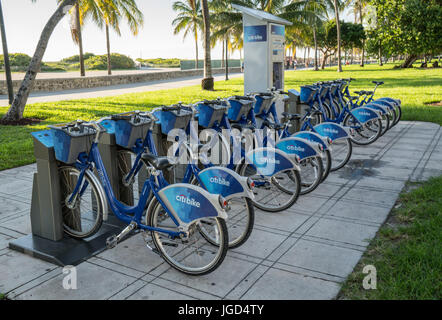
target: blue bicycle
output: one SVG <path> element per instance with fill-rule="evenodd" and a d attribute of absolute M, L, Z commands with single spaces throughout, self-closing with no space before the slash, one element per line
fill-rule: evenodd
<path fill-rule="evenodd" d="M 57 159 L 69 165 L 60 167 L 60 189 L 62 201 L 63 224 L 66 233 L 75 238 L 88 238 L 99 230 L 103 220 L 107 220 L 108 204 L 115 217 L 129 225 L 120 234 L 107 238 L 107 247 L 112 248 L 134 229 L 142 230 L 146 240 L 149 232 L 156 249 L 148 247 L 158 254 L 175 269 L 190 275 L 202 275 L 213 271 L 221 264 L 225 257 L 228 247 L 228 233 L 225 221 L 227 202 L 222 196 L 213 195 L 201 188 L 190 184 L 180 184 L 168 185 L 161 172 L 174 164 L 166 157 L 159 157 L 147 152 L 139 156 L 148 169 L 149 178 L 144 182 L 137 205 L 129 206 L 117 200 L 113 191 L 98 149 L 99 137 L 106 129 L 97 122 L 86 122 L 78 120 L 68 124 L 49 126 L 54 132 L 54 148 Z M 217 239 L 217 246 L 211 245 L 202 234 L 205 233 Z M 90 144 L 90 148 L 81 152 L 76 146 L 85 145 L 85 138 Z M 150 193 L 154 194 L 152 201 L 148 202 Z"/>
<path fill-rule="evenodd" d="M 239 247 L 248 239 L 253 229 L 254 221 L 254 209 L 252 203 L 254 182 L 250 179 L 242 177 L 235 172 L 227 168 L 213 166 L 210 162 L 202 170 L 198 166 L 198 159 L 195 154 L 201 154 L 205 146 L 200 144 L 195 136 L 195 153 L 186 136 L 182 141 L 176 141 L 176 151 L 173 156 L 177 164 L 171 169 L 177 169 L 178 163 L 185 163 L 184 173 L 181 180 L 177 171 L 175 170 L 172 179 L 174 183 L 189 183 L 200 186 L 212 194 L 221 194 L 228 203 L 229 218 L 226 223 L 229 231 L 229 248 Z M 123 184 L 135 198 L 139 192 L 137 186 L 141 185 L 147 178 L 147 169 L 142 160 L 143 153 L 147 151 L 153 155 L 158 156 L 152 134 L 152 130 L 148 129 L 140 132 L 140 136 L 144 136 L 143 140 L 139 138 L 134 141 L 124 140 L 123 130 L 116 130 L 115 134 L 117 143 L 122 149 L 118 152 L 120 173 L 123 178 Z M 167 126 L 172 118 L 176 118 L 174 126 L 175 128 L 177 118 L 181 128 L 185 128 L 194 136 L 193 128 L 191 124 L 188 109 L 194 113 L 193 106 L 180 104 L 153 109 L 151 113 L 136 111 L 127 114 L 114 115 L 109 119 L 101 122 L 105 127 L 120 126 L 124 127 L 130 125 L 130 123 L 141 124 L 147 119 L 158 118 L 157 124 L 164 128 L 164 132 L 171 132 Z M 217 239 L 203 232 L 202 235 L 211 243 L 217 246 Z M 165 121 L 166 117 L 170 121 Z M 168 135 L 173 139 L 173 135 Z"/>

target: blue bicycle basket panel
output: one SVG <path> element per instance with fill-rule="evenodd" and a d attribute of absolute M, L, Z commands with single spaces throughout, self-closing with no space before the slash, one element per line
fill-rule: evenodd
<path fill-rule="evenodd" d="M 101 125 L 106 129 L 107 133 L 112 134 L 116 133 L 115 132 L 115 122 L 114 120 L 106 119 L 100 122 Z"/>
<path fill-rule="evenodd" d="M 240 121 L 242 117 L 246 117 L 253 105 L 253 101 L 247 101 L 239 100 L 241 101 L 231 99 L 230 101 L 229 99 L 230 107 L 228 110 L 228 119 L 232 121 Z"/>
<path fill-rule="evenodd" d="M 296 169 L 294 163 L 281 151 L 276 149 L 268 148 L 263 148 L 259 149 L 253 150 L 246 155 L 247 161 L 255 167 L 257 171 L 261 175 L 268 176 L 272 176 L 281 171 L 292 169 Z"/>
<path fill-rule="evenodd" d="M 364 105 L 364 107 L 374 109 L 379 111 L 383 114 L 386 114 L 387 113 L 386 108 L 385 106 L 381 106 L 374 103 L 371 103 Z"/>
<path fill-rule="evenodd" d="M 290 137 L 295 137 L 305 139 L 311 142 L 317 143 L 321 144 L 325 151 L 328 147 L 327 145 L 321 137 L 314 133 L 306 131 L 302 131 L 294 134 Z"/>
<path fill-rule="evenodd" d="M 350 110 L 350 113 L 362 124 L 374 119 L 378 118 L 378 114 L 373 110 L 368 108 L 363 107 L 360 107 Z"/>
<path fill-rule="evenodd" d="M 306 86 L 301 86 L 300 98 L 301 102 L 306 103 L 308 103 L 313 99 L 315 92 L 312 87 Z"/>
<path fill-rule="evenodd" d="M 70 164 L 75 163 L 80 153 L 89 151 L 95 135 L 95 131 L 91 128 L 87 127 L 82 127 L 77 131 L 70 131 L 70 129 L 65 127 L 65 124 L 58 125 L 53 125 L 58 129 L 52 128 L 54 137 L 54 150 L 56 159 L 62 162 Z"/>
<path fill-rule="evenodd" d="M 349 138 L 349 136 L 347 132 L 344 128 L 337 124 L 329 122 L 326 122 L 319 124 L 314 127 L 314 131 L 315 131 L 322 136 L 324 136 L 328 137 L 333 141 L 338 139 Z"/>
<path fill-rule="evenodd" d="M 201 193 L 196 188 L 194 189 L 184 185 L 176 184 L 165 188 L 160 191 L 159 194 L 162 199 L 167 199 L 170 206 L 168 209 L 178 216 L 181 221 L 185 223 L 189 223 L 197 219 L 208 217 L 214 217 L 218 216 L 218 211 L 210 201 Z"/>
<path fill-rule="evenodd" d="M 173 129 L 185 129 L 190 121 L 192 117 L 192 112 L 187 110 L 158 110 L 153 113 L 159 119 L 162 133 L 167 134 Z"/>
<path fill-rule="evenodd" d="M 198 122 L 200 126 L 207 128 L 211 128 L 214 126 L 215 122 L 220 123 L 228 107 L 227 105 L 209 104 L 202 103 L 197 105 L 198 115 Z"/>
<path fill-rule="evenodd" d="M 288 154 L 295 154 L 299 156 L 301 160 L 311 157 L 316 156 L 317 154 L 316 150 L 313 148 L 308 144 L 303 141 L 299 140 L 295 138 L 286 138 L 277 143 L 276 148 L 283 151 Z"/>
<path fill-rule="evenodd" d="M 240 182 L 231 174 L 227 170 L 223 169 L 215 168 L 210 168 L 200 172 L 199 177 L 203 184 L 205 189 L 209 192 L 213 194 L 219 194 L 225 197 L 233 194 L 240 193 L 244 191 L 244 189 Z"/>

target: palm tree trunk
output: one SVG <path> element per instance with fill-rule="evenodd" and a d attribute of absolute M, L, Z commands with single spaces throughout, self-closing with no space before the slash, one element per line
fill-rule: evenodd
<path fill-rule="evenodd" d="M 365 38 L 362 42 L 362 46 L 361 61 L 360 66 L 363 67 L 364 67 L 365 63 L 364 65 L 365 48 Z M 362 0 L 359 0 L 359 13 L 361 26 L 363 24 L 363 20 L 362 5 Z"/>
<path fill-rule="evenodd" d="M 226 37 L 225 44 L 226 49 L 225 52 L 225 79 L 226 81 L 229 80 L 228 75 L 228 41 Z"/>
<path fill-rule="evenodd" d="M 56 26 L 74 4 L 78 0 L 64 0 L 58 7 L 46 24 L 42 32 L 33 57 L 28 68 L 24 78 L 10 108 L 3 118 L 4 120 L 9 121 L 19 120 L 23 117 L 23 113 L 36 76 L 40 68 L 42 59 L 48 44 L 51 35 Z"/>
<path fill-rule="evenodd" d="M 225 44 L 224 41 L 220 41 L 222 42 L 222 54 L 221 58 L 222 56 L 221 63 L 221 67 L 222 69 L 225 65 L 224 60 L 224 48 Z"/>
<path fill-rule="evenodd" d="M 78 40 L 79 52 L 80 72 L 80 76 L 84 77 L 85 75 L 84 59 L 83 54 L 83 50 L 82 37 L 80 19 L 80 10 L 78 1 L 75 5 L 76 15 L 76 23 L 78 27 Z"/>
<path fill-rule="evenodd" d="M 198 39 L 197 28 L 198 27 L 194 26 L 195 43 L 196 56 L 194 57 L 196 57 L 195 64 L 195 69 L 198 69 Z"/>
<path fill-rule="evenodd" d="M 317 55 L 318 49 L 317 43 L 316 30 L 316 25 L 313 29 L 314 44 L 315 48 L 314 47 L 315 53 L 315 71 L 318 71 L 319 70 L 318 65 L 318 59 Z"/>
<path fill-rule="evenodd" d="M 338 53 L 338 72 L 342 72 L 341 55 L 341 34 L 339 16 L 339 11 L 338 7 L 337 0 L 334 0 L 334 5 L 336 21 L 337 33 L 337 41 L 338 49 L 337 47 Z"/>
<path fill-rule="evenodd" d="M 107 67 L 108 75 L 110 75 L 112 74 L 111 67 L 111 54 L 110 47 L 109 30 L 109 26 L 107 22 L 105 27 L 106 33 L 106 38 L 107 56 Z"/>
<path fill-rule="evenodd" d="M 204 51 L 205 55 L 204 64 L 204 77 L 202 80 L 202 90 L 209 90 L 213 91 L 214 87 L 214 83 L 212 73 L 210 45 L 210 21 L 208 4 L 208 0 L 201 0 L 202 8 L 202 13 L 204 25 Z"/>
<path fill-rule="evenodd" d="M 382 51 L 381 42 L 379 41 L 378 57 L 379 59 L 379 66 L 383 66 L 382 55 Z"/>
<path fill-rule="evenodd" d="M 1 0 L 0 3 L 0 25 L 1 31 L 2 45 L 4 57 L 4 63 L 6 79 L 8 92 L 9 104 L 11 104 L 13 100 L 13 87 L 11 74 L 9 58 L 8 50 L 7 45 L 6 35 L 4 23 L 3 13 L 1 4 Z"/>

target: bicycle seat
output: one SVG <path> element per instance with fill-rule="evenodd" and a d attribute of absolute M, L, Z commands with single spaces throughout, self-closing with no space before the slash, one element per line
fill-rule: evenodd
<path fill-rule="evenodd" d="M 297 120 L 301 119 L 301 116 L 299 114 L 295 114 L 286 112 L 282 112 L 282 116 L 287 119 L 290 120 Z"/>
<path fill-rule="evenodd" d="M 365 94 L 367 95 L 371 95 L 375 92 L 371 91 L 366 91 Z"/>
<path fill-rule="evenodd" d="M 366 91 L 362 90 L 360 91 L 356 91 L 353 93 L 360 95 L 365 95 L 366 93 Z"/>
<path fill-rule="evenodd" d="M 150 153 L 143 153 L 141 157 L 141 159 L 146 161 L 157 170 L 163 170 L 171 167 L 175 165 L 170 158 L 162 156 L 156 156 Z"/>
<path fill-rule="evenodd" d="M 263 97 L 273 97 L 273 94 L 272 93 L 264 92 L 257 92 L 259 93 L 255 93 L 255 95 Z"/>
<path fill-rule="evenodd" d="M 247 96 L 242 96 L 236 95 L 232 97 L 231 98 L 231 99 L 238 100 L 244 100 L 253 101 L 254 99 L 253 97 Z"/>
<path fill-rule="evenodd" d="M 272 123 L 267 120 L 264 120 L 263 123 L 263 125 L 269 127 L 270 129 L 279 130 L 284 129 L 284 126 L 283 125 L 279 125 L 275 123 Z"/>
<path fill-rule="evenodd" d="M 377 85 L 382 85 L 385 83 L 382 81 L 373 81 L 371 82 Z"/>

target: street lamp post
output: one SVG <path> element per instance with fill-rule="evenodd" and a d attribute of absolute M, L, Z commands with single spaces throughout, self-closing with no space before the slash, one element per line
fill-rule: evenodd
<path fill-rule="evenodd" d="M 7 44 L 3 14 L 2 9 L 1 0 L 0 1 L 0 28 L 2 40 L 2 44 L 4 57 L 4 61 L 6 78 L 7 83 L 9 100 L 9 104 L 12 104 L 13 100 L 13 91 L 11 74 Z"/>

